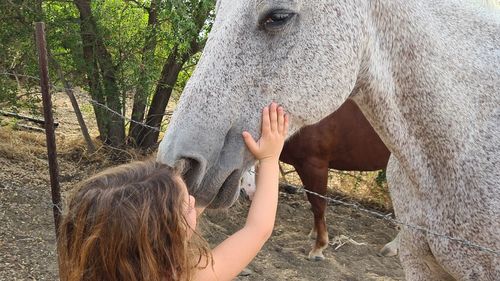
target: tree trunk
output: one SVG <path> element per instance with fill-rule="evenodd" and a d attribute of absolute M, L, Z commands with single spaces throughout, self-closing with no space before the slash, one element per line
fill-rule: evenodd
<path fill-rule="evenodd" d="M 112 61 L 111 54 L 106 49 L 102 41 L 103 40 L 98 40 L 98 61 L 101 71 L 105 93 L 106 105 L 115 112 L 107 111 L 107 116 L 111 122 L 108 122 L 108 139 L 110 146 L 119 147 L 125 145 L 125 125 L 122 110 L 122 105 L 121 96 L 115 76 L 116 71 Z"/>
<path fill-rule="evenodd" d="M 73 88 L 71 84 L 64 76 L 63 71 L 60 65 L 56 59 L 52 55 L 50 51 L 48 53 L 49 60 L 52 62 L 53 67 L 56 69 L 57 75 L 62 82 L 64 86 L 65 91 L 69 98 L 76 115 L 82 134 L 87 145 L 88 153 L 94 153 L 96 149 L 89 134 L 88 129 L 84 120 L 77 100 L 73 92 Z"/>
<path fill-rule="evenodd" d="M 154 60 L 155 51 L 157 43 L 157 37 L 158 11 L 158 5 L 160 0 L 153 0 L 151 3 L 148 13 L 148 34 L 146 34 L 145 42 L 142 51 L 141 67 L 139 74 L 138 83 L 134 97 L 131 119 L 136 122 L 142 123 L 144 120 L 145 111 L 151 82 L 148 76 L 149 74 L 149 66 L 153 64 Z M 132 122 L 131 121 L 129 129 L 129 141 L 133 145 L 137 145 L 139 142 L 139 138 L 140 132 L 143 127 L 136 123 Z"/>
<path fill-rule="evenodd" d="M 100 35 L 97 31 L 97 25 L 92 15 L 90 4 L 90 0 L 74 0 L 74 3 L 78 9 L 80 14 L 80 29 L 83 47 L 83 53 L 90 91 L 91 97 L 98 103 L 93 103 L 95 113 L 98 127 L 102 140 L 106 143 L 116 147 L 123 146 L 125 138 L 124 119 L 118 114 L 121 114 L 121 106 L 120 95 L 115 76 L 115 69 L 113 65 L 111 56 L 105 47 L 102 39 Z M 110 109 L 117 113 L 110 112 Z"/>
<path fill-rule="evenodd" d="M 190 57 L 186 55 L 179 61 L 177 54 L 178 54 L 177 48 L 174 48 L 167 59 L 162 70 L 161 77 L 158 83 L 147 115 L 146 124 L 153 127 L 157 128 L 157 130 L 146 127 L 141 128 L 137 143 L 141 148 L 146 149 L 153 147 L 157 142 L 159 135 L 159 131 L 164 114 L 167 105 L 176 82 L 183 65 L 187 59 L 185 57 Z"/>
<path fill-rule="evenodd" d="M 182 54 L 178 54 L 178 46 L 172 49 L 172 51 L 163 67 L 160 80 L 159 80 L 146 120 L 146 124 L 157 129 L 155 130 L 151 128 L 144 127 L 140 131 L 137 144 L 143 149 L 149 149 L 155 146 L 158 140 L 159 135 L 159 131 L 164 114 L 167 105 L 176 82 L 179 74 L 186 61 L 193 55 L 202 49 L 205 44 L 205 40 L 199 42 L 199 38 L 195 37 L 189 42 L 189 50 Z M 203 6 L 203 1 L 200 1 L 193 15 L 193 18 L 198 34 L 202 31 L 206 20 L 210 12 L 210 6 Z"/>

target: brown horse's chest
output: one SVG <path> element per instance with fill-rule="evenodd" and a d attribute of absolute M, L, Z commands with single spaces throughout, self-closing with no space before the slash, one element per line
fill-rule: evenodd
<path fill-rule="evenodd" d="M 283 162 L 293 165 L 302 165 L 305 163 L 311 163 L 319 167 L 327 165 L 331 168 L 342 170 L 371 171 L 386 168 L 390 153 L 384 144 L 373 129 L 354 102 L 349 100 L 344 104 L 338 110 L 314 125 L 308 126 L 304 128 L 297 134 L 287 141 L 280 157 Z"/>

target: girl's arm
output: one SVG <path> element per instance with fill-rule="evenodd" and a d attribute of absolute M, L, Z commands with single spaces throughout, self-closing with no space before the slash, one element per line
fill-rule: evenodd
<path fill-rule="evenodd" d="M 252 154 L 260 161 L 256 182 L 256 191 L 247 218 L 245 226 L 224 241 L 212 251 L 214 265 L 200 270 L 197 274 L 195 280 L 206 281 L 214 280 L 218 281 L 233 280 L 245 266 L 249 264 L 272 234 L 275 220 L 278 198 L 279 167 L 278 163 L 279 157 L 288 129 L 288 118 L 284 113 L 282 108 L 273 103 L 263 110 L 262 131 L 261 138 L 256 143 L 247 131 L 243 133 L 244 140 Z"/>

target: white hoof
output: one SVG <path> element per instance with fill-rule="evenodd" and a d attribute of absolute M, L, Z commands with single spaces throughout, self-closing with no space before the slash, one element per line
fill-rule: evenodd
<path fill-rule="evenodd" d="M 325 258 L 322 252 L 322 250 L 315 250 L 317 251 L 312 250 L 309 254 L 308 256 L 308 260 L 313 261 L 321 261 L 325 260 Z"/>

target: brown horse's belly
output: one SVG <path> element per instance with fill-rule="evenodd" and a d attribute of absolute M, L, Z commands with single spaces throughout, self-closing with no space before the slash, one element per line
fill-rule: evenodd
<path fill-rule="evenodd" d="M 390 155 L 389 151 L 385 154 L 369 155 L 356 155 L 349 158 L 337 158 L 329 162 L 329 168 L 345 171 L 374 171 L 384 169 L 387 167 L 388 160 Z"/>

